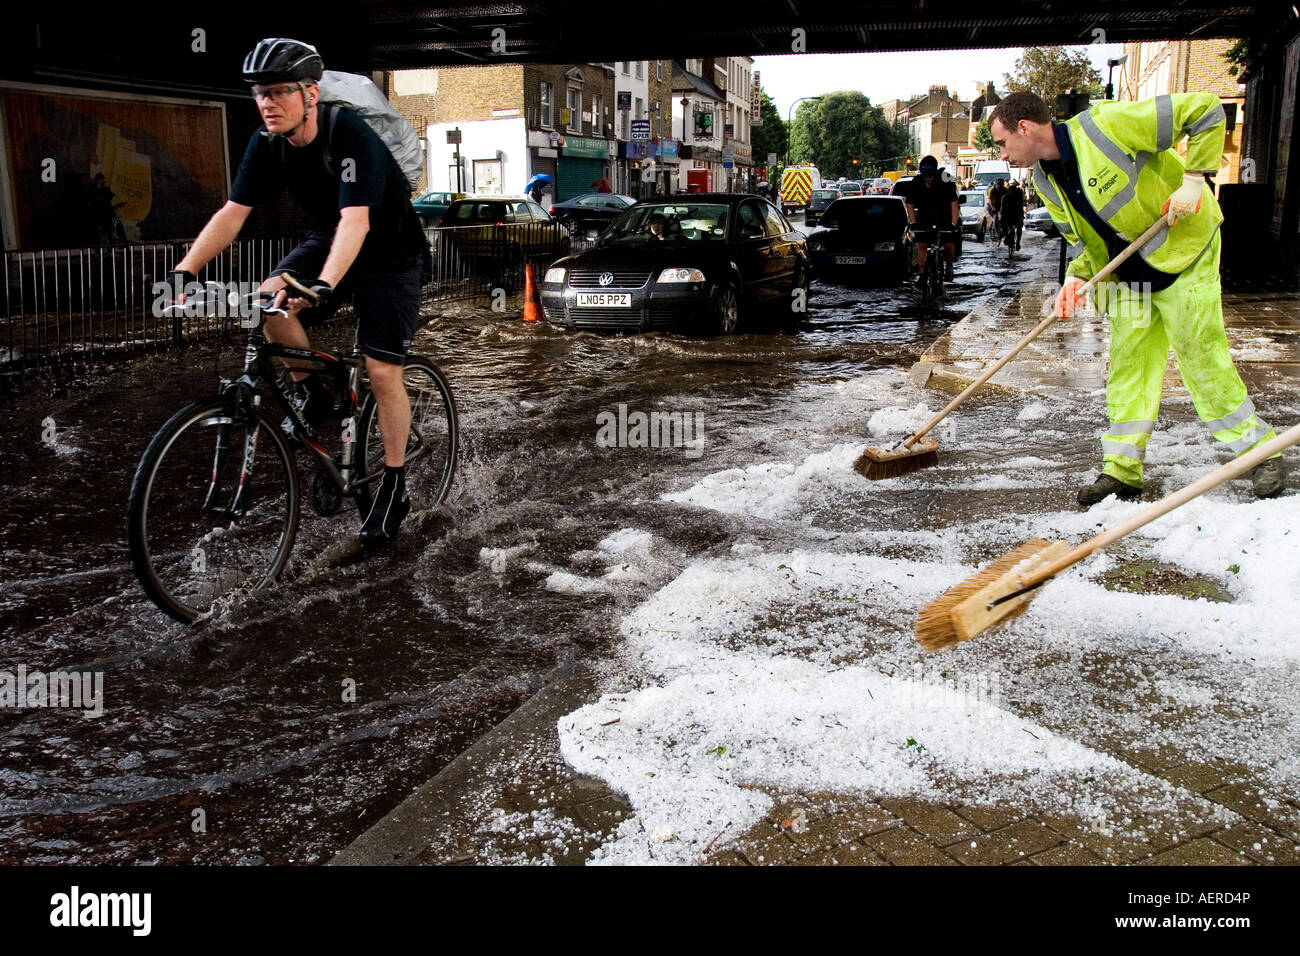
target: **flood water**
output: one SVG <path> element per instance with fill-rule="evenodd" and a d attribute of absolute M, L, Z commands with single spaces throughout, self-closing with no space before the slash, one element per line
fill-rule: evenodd
<path fill-rule="evenodd" d="M 355 512 L 324 519 L 305 508 L 292 561 L 281 585 L 195 626 L 180 625 L 153 608 L 134 580 L 124 540 L 124 510 L 132 473 L 151 435 L 183 402 L 214 392 L 218 374 L 236 370 L 241 352 L 214 344 L 126 359 L 35 380 L 7 411 L 0 461 L 6 516 L 0 555 L 0 669 L 102 671 L 104 714 L 93 719 L 71 710 L 0 710 L 0 863 L 319 863 L 327 860 L 540 688 L 558 664 L 607 657 L 618 639 L 618 616 L 700 554 L 729 547 L 736 530 L 724 516 L 661 501 L 661 494 L 716 471 L 772 460 L 794 460 L 822 401 L 846 382 L 877 370 L 906 370 L 933 340 L 980 301 L 1003 294 L 1056 255 L 1056 243 L 1027 235 L 1021 259 L 969 240 L 943 309 L 923 313 L 912 290 L 814 284 L 809 321 L 794 333 L 762 328 L 721 339 L 659 333 L 636 336 L 565 332 L 486 310 L 434 317 L 413 345 L 448 373 L 461 410 L 462 460 L 449 501 L 435 513 L 416 510 L 395 546 L 362 562 L 334 562 L 337 543 L 356 533 Z M 702 455 L 680 448 L 609 448 L 597 446 L 597 415 L 619 407 L 698 414 L 705 430 Z M 643 528 L 666 543 L 648 572 L 619 579 L 618 531 Z M 335 327 L 312 344 L 341 348 L 351 331 Z"/>

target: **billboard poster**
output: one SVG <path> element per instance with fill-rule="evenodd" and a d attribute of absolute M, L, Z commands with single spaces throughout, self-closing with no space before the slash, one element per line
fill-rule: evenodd
<path fill-rule="evenodd" d="M 28 249 L 66 248 L 117 241 L 147 241 L 194 238 L 208 219 L 228 198 L 229 170 L 224 107 L 221 103 L 101 93 L 61 88 L 40 88 L 16 84 L 0 86 L 0 110 L 3 116 L 4 220 L 6 247 Z"/>

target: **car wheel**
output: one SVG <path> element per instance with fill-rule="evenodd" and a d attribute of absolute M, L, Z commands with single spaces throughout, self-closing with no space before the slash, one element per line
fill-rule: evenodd
<path fill-rule="evenodd" d="M 729 283 L 724 285 L 715 287 L 712 293 L 710 305 L 710 314 L 712 321 L 712 330 L 715 334 L 726 335 L 734 334 L 739 326 L 739 299 L 735 286 Z"/>
<path fill-rule="evenodd" d="M 985 238 L 985 231 L 982 227 L 976 234 L 977 241 L 984 242 Z"/>

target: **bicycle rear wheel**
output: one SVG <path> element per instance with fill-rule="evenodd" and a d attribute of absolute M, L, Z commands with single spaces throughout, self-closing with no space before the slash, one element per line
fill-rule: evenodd
<path fill-rule="evenodd" d="M 450 386 L 440 369 L 426 357 L 409 355 L 406 359 L 403 378 L 411 408 L 411 431 L 406 450 L 406 486 L 411 496 L 413 507 L 432 509 L 441 504 L 448 495 L 455 471 L 459 437 L 458 415 Z M 358 443 L 356 454 L 361 479 L 375 479 L 384 469 L 385 448 L 375 397 L 372 391 L 363 401 L 356 428 Z M 358 488 L 356 501 L 363 520 L 370 510 L 374 481 L 367 481 Z"/>
<path fill-rule="evenodd" d="M 186 405 L 163 426 L 147 447 L 134 475 L 127 510 L 128 545 L 136 574 L 149 598 L 162 610 L 179 621 L 191 622 L 220 599 L 241 591 L 264 587 L 275 579 L 287 561 L 296 532 L 299 510 L 299 486 L 293 460 L 280 429 L 259 415 L 251 423 L 230 412 L 226 399 L 214 398 Z"/>

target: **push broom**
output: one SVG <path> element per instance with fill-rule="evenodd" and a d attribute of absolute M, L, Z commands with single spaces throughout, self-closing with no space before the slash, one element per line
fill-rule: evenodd
<path fill-rule="evenodd" d="M 1300 424 L 1130 517 L 1120 524 L 1093 537 L 1071 549 L 1067 543 L 1036 539 L 1029 541 L 986 566 L 979 573 L 952 588 L 925 606 L 917 617 L 915 635 L 924 650 L 935 652 L 974 638 L 1002 620 L 1022 611 L 1043 583 L 1095 552 L 1223 483 L 1245 473 L 1286 448 L 1300 441 Z"/>
<path fill-rule="evenodd" d="M 1050 313 L 1003 356 L 914 434 L 888 448 L 870 447 L 854 462 L 854 469 L 865 478 L 873 480 L 898 477 L 937 464 L 939 444 L 925 435 L 964 402 L 1031 342 L 1056 321 L 1058 317 Z M 1157 234 L 1167 223 L 1167 218 L 1161 217 L 1144 233 L 1130 244 L 1086 283 L 1078 293 L 1080 297 L 1086 296 L 1099 282 L 1107 277 L 1138 249 Z"/>

